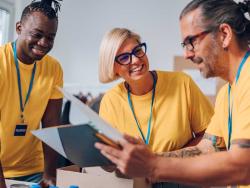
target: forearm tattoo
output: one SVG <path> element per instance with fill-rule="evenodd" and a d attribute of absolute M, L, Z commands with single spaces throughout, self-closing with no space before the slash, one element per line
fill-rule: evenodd
<path fill-rule="evenodd" d="M 236 139 L 238 140 L 233 140 L 232 143 L 232 145 L 237 145 L 241 148 L 250 148 L 250 140 L 248 139 Z"/>
<path fill-rule="evenodd" d="M 209 144 L 210 142 L 206 145 L 204 146 L 197 146 L 189 147 L 174 151 L 163 153 L 159 154 L 160 156 L 169 157 L 181 158 L 192 157 L 217 151 L 222 151 L 226 150 L 226 146 L 223 138 L 221 137 L 219 137 L 205 133 L 202 139 L 206 139 L 212 142 L 212 144 Z"/>
<path fill-rule="evenodd" d="M 192 157 L 197 156 L 202 154 L 202 151 L 198 148 L 194 146 L 195 147 L 184 148 L 180 150 L 168 152 L 160 154 L 160 156 L 167 157 L 183 158 L 188 157 Z"/>
<path fill-rule="evenodd" d="M 226 145 L 224 139 L 221 137 L 220 137 L 213 135 L 205 133 L 203 137 L 203 139 L 206 139 L 211 141 L 215 151 L 225 151 L 226 149 Z"/>

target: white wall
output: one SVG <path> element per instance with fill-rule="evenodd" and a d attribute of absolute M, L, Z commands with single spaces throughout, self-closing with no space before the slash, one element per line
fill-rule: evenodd
<path fill-rule="evenodd" d="M 163 0 L 114 0 L 64 0 L 59 15 L 59 27 L 54 48 L 51 53 L 55 57 L 61 62 L 64 70 L 65 85 L 73 87 L 76 92 L 80 89 L 84 91 L 88 89 L 91 90 L 95 89 L 102 90 L 111 86 L 100 84 L 98 80 L 98 56 L 99 46 L 104 33 L 114 27 L 127 27 L 140 34 L 143 40 L 147 42 L 148 46 L 148 54 L 150 61 L 151 69 L 155 69 L 172 70 L 173 56 L 182 54 L 182 50 L 180 44 L 181 41 L 178 22 L 179 13 L 190 0 L 183 0 L 171 1 Z M 16 15 L 16 20 L 20 18 L 22 10 L 31 0 L 16 0 L 16 4 L 17 10 Z"/>
<path fill-rule="evenodd" d="M 14 0 L 0 0 L 0 7 L 8 11 L 10 14 L 9 20 L 11 24 L 10 24 L 7 32 L 9 32 L 7 37 L 8 37 L 7 41 L 12 40 L 13 38 L 14 26 L 13 22 L 14 24 L 15 16 L 15 5 Z"/>

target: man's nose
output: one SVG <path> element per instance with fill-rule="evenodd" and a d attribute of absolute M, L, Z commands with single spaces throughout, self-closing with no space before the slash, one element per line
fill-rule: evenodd
<path fill-rule="evenodd" d="M 187 59 L 192 59 L 195 55 L 194 51 L 192 50 L 184 49 L 184 58 Z"/>

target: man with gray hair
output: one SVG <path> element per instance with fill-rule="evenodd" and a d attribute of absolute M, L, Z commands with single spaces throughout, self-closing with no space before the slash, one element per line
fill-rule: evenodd
<path fill-rule="evenodd" d="M 180 27 L 183 40 L 182 45 L 184 49 L 185 57 L 195 63 L 205 78 L 214 77 L 220 77 L 228 82 L 220 91 L 217 97 L 215 108 L 215 113 L 201 142 L 196 146 L 183 149 L 158 155 L 154 155 L 140 140 L 124 135 L 126 141 L 121 141 L 120 144 L 122 149 L 118 150 L 103 144 L 97 143 L 96 146 L 105 156 L 116 164 L 118 169 L 123 173 L 133 177 L 146 177 L 152 181 L 163 181 L 176 182 L 194 185 L 203 185 L 207 186 L 216 185 L 220 186 L 225 185 L 250 185 L 250 179 L 250 81 L 250 50 L 249 46 L 250 36 L 250 0 L 245 0 L 239 4 L 232 0 L 193 0 L 184 8 L 180 16 Z"/>

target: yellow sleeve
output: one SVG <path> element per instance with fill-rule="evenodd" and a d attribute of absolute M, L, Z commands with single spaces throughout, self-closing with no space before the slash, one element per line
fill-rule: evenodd
<path fill-rule="evenodd" d="M 219 116 L 223 116 L 222 112 L 221 107 L 224 101 L 223 96 L 223 92 L 224 88 L 222 88 L 218 94 L 216 98 L 215 106 L 214 110 L 215 112 L 212 118 L 206 131 L 206 133 L 220 137 L 223 137 L 223 134 L 221 129 L 220 128 L 221 117 Z"/>
<path fill-rule="evenodd" d="M 55 68 L 54 77 L 55 75 L 54 84 L 53 90 L 52 90 L 50 99 L 58 99 L 63 98 L 63 96 L 61 92 L 57 89 L 57 87 L 61 87 L 62 89 L 63 85 L 63 71 L 59 63 L 56 60 L 55 66 L 54 70 Z"/>
<path fill-rule="evenodd" d="M 193 132 L 196 133 L 206 130 L 207 127 L 214 113 L 213 107 L 212 106 L 208 99 L 201 91 L 191 78 L 190 79 L 189 83 L 190 93 L 190 102 L 189 102 L 191 126 Z"/>
<path fill-rule="evenodd" d="M 111 97 L 106 94 L 105 94 L 102 99 L 100 104 L 99 115 L 99 116 L 112 126 L 115 128 L 116 128 L 113 121 L 112 115 L 113 115 L 112 111 L 111 107 L 112 109 Z"/>

